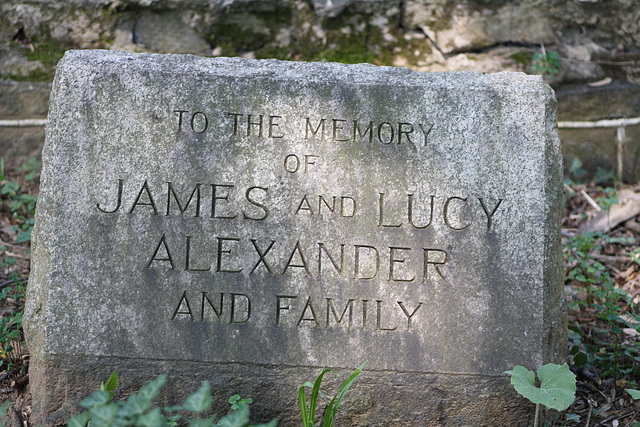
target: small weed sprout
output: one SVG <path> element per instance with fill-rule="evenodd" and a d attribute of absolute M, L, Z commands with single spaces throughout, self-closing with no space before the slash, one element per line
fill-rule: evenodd
<path fill-rule="evenodd" d="M 533 56 L 531 66 L 531 71 L 536 74 L 540 74 L 549 79 L 558 74 L 561 68 L 561 64 L 559 54 L 554 51 L 546 51 L 543 44 L 541 46 L 541 52 L 535 53 Z"/>
<path fill-rule="evenodd" d="M 314 383 L 306 382 L 299 388 L 299 401 L 302 417 L 303 427 L 313 427 L 317 407 L 318 395 L 321 395 L 327 405 L 325 412 L 323 427 L 333 427 L 335 424 L 335 417 L 341 403 L 350 387 L 361 372 L 366 362 L 358 368 L 344 381 L 331 401 L 328 400 L 320 390 L 320 385 L 325 374 L 334 371 L 324 367 Z M 312 388 L 311 399 L 309 403 L 309 409 L 307 412 L 307 405 L 305 387 Z"/>

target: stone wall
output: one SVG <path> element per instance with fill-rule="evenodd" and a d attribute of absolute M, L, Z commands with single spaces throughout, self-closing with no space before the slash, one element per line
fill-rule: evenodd
<path fill-rule="evenodd" d="M 589 83 L 612 80 L 613 84 L 598 88 L 596 92 L 606 100 L 610 90 L 614 97 L 619 83 L 640 86 L 640 0 L 555 0 L 551 1 L 477 0 L 260 0 L 211 0 L 204 2 L 193 0 L 71 0 L 55 2 L 5 0 L 0 5 L 0 79 L 35 82 L 51 82 L 58 58 L 69 48 L 104 48 L 136 52 L 189 53 L 211 56 L 236 56 L 314 61 L 319 60 L 351 63 L 366 62 L 382 65 L 406 66 L 419 71 L 467 70 L 489 72 L 506 70 L 540 73 L 558 90 L 577 85 L 579 90 L 559 91 L 559 118 L 565 117 L 564 108 L 571 112 L 572 120 L 617 118 L 613 111 L 587 110 L 577 92 L 591 97 Z M 583 164 L 615 169 L 617 165 L 596 152 L 591 156 L 579 147 L 585 132 L 566 131 L 563 135 L 570 146 L 565 151 L 568 160 L 581 152 Z M 622 95 L 617 100 L 628 117 L 640 117 L 640 109 Z M 21 150 L 22 144 L 5 151 L 10 164 L 21 161 L 31 149 Z M 608 131 L 589 134 L 599 146 L 609 147 L 613 142 Z M 637 126 L 627 133 L 632 147 L 638 130 Z M 625 178 L 633 180 L 639 177 L 632 166 Z M 539 62 L 542 52 L 549 53 L 550 62 Z M 0 120 L 18 117 L 2 113 Z M 563 101 L 563 92 L 573 94 Z"/>

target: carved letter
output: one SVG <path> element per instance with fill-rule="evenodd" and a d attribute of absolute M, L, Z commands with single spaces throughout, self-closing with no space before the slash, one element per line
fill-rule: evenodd
<path fill-rule="evenodd" d="M 447 199 L 444 206 L 443 216 L 445 224 L 451 229 L 457 231 L 463 230 L 467 228 L 471 224 L 467 224 L 467 225 L 460 228 L 457 228 L 452 225 L 451 224 L 449 220 L 448 215 L 449 203 L 453 200 L 459 200 L 465 203 L 466 205 L 467 201 L 467 198 L 463 198 L 457 197 L 454 196 Z"/>
<path fill-rule="evenodd" d="M 314 322 L 316 327 L 320 327 L 313 307 L 311 301 L 311 297 L 309 297 L 306 303 L 302 313 L 297 324 L 298 328 L 301 325 L 302 321 L 312 321 Z M 307 310 L 308 308 L 311 312 L 312 318 L 306 318 L 304 317 Z"/>
<path fill-rule="evenodd" d="M 151 268 L 152 263 L 155 261 L 161 262 L 166 261 L 170 262 L 171 265 L 171 269 L 175 269 L 173 261 L 168 247 L 165 240 L 165 235 L 163 234 L 149 262 L 145 268 Z M 166 254 L 166 258 L 157 258 L 157 256 L 161 246 L 164 247 Z"/>
<path fill-rule="evenodd" d="M 322 250 L 323 250 L 339 274 L 342 279 L 343 266 L 344 264 L 344 244 L 340 244 L 341 250 L 340 266 L 335 260 L 327 250 L 324 243 L 318 243 L 318 277 L 322 277 Z"/>
<path fill-rule="evenodd" d="M 490 213 L 484 203 L 482 198 L 478 198 L 483 209 L 487 217 L 487 231 L 490 231 L 492 223 L 492 218 L 495 213 L 503 200 L 504 199 L 499 199 L 498 202 L 494 208 Z"/>
<path fill-rule="evenodd" d="M 424 303 L 419 303 L 418 305 L 410 315 L 408 311 L 404 306 L 403 302 L 399 301 L 398 302 L 398 303 L 406 316 L 407 316 L 408 322 L 407 331 L 411 333 L 412 322 L 412 318 L 423 304 Z"/>
<path fill-rule="evenodd" d="M 414 128 L 412 124 L 399 122 L 398 125 L 398 144 L 402 144 L 402 135 L 405 134 L 408 141 L 413 144 L 413 142 L 410 138 L 409 134 L 413 132 L 414 132 Z M 407 130 L 403 130 L 403 126 L 407 126 L 411 129 Z"/>
<path fill-rule="evenodd" d="M 389 247 L 390 251 L 389 272 L 389 281 L 407 282 L 411 282 L 415 280 L 415 274 L 411 279 L 401 278 L 394 278 L 394 267 L 395 263 L 404 264 L 405 260 L 404 258 L 400 259 L 396 259 L 394 255 L 396 250 L 411 251 L 411 248 L 399 247 Z"/>
<path fill-rule="evenodd" d="M 321 136 L 321 140 L 325 140 L 325 120 L 327 119 L 322 118 L 318 124 L 318 125 L 314 131 L 309 118 L 307 116 L 306 121 L 306 130 L 305 139 L 309 139 L 309 133 L 311 130 L 311 134 L 315 137 L 320 129 L 321 128 L 322 129 Z"/>
<path fill-rule="evenodd" d="M 425 129 L 421 123 L 419 123 L 419 126 L 424 136 L 424 146 L 428 145 L 427 144 L 427 139 L 433 127 L 433 124 L 429 125 L 428 129 L 426 131 Z"/>
<path fill-rule="evenodd" d="M 332 140 L 335 141 L 339 141 L 343 142 L 345 141 L 349 141 L 349 137 L 348 136 L 341 138 L 338 134 L 338 130 L 342 131 L 344 130 L 342 124 L 338 125 L 339 122 L 346 123 L 346 120 L 340 119 L 333 119 L 333 133 Z"/>
<path fill-rule="evenodd" d="M 307 174 L 310 168 L 309 166 L 311 165 L 315 165 L 316 163 L 313 161 L 310 160 L 321 157 L 317 155 L 306 155 L 304 156 L 305 160 L 305 164 L 304 173 Z"/>
<path fill-rule="evenodd" d="M 172 182 L 167 182 L 168 186 L 167 199 L 167 203 L 166 216 L 170 215 L 171 198 L 172 195 L 178 206 L 181 215 L 185 215 L 184 214 L 192 200 L 195 194 L 196 200 L 195 217 L 200 217 L 200 201 L 201 197 L 200 188 L 202 184 L 198 183 L 195 187 L 188 200 L 183 208 L 177 195 L 173 187 Z"/>
<path fill-rule="evenodd" d="M 381 319 L 382 315 L 381 311 L 382 300 L 376 300 L 377 306 L 376 305 L 377 311 L 377 326 L 376 330 L 389 331 L 393 331 L 397 330 L 398 326 L 391 328 L 385 328 L 381 326 Z"/>
<path fill-rule="evenodd" d="M 247 115 L 247 134 L 245 135 L 250 136 L 251 134 L 251 126 L 258 126 L 259 132 L 259 137 L 263 136 L 262 128 L 263 130 L 263 115 L 259 115 L 259 121 L 257 122 L 251 122 L 252 115 L 248 114 L 250 115 Z"/>
<path fill-rule="evenodd" d="M 129 212 L 132 213 L 137 205 L 147 206 L 151 206 L 154 211 L 155 216 L 159 213 L 155 203 L 149 188 L 146 179 L 136 199 Z M 150 202 L 139 202 L 142 195 L 143 191 L 145 191 Z"/>
<path fill-rule="evenodd" d="M 312 217 L 314 213 L 310 204 L 307 198 L 307 195 L 305 194 L 299 205 L 297 211 L 296 209 L 295 215 L 296 215 L 302 210 L 310 211 L 309 212 Z M 303 205 L 307 205 L 304 208 Z"/>
<path fill-rule="evenodd" d="M 372 132 L 373 125 L 373 121 L 370 121 L 368 126 L 365 130 L 364 135 L 361 131 L 358 125 L 358 121 L 354 119 L 353 124 L 353 141 L 356 142 L 356 133 L 360 135 L 360 139 L 363 140 L 366 135 L 369 134 L 369 143 L 372 143 L 373 135 L 373 130 Z"/>
<path fill-rule="evenodd" d="M 203 133 L 207 130 L 208 126 L 208 119 L 204 113 L 200 112 L 196 112 L 192 115 L 191 122 L 191 127 L 194 133 L 198 134 L 202 134 Z M 204 119 L 204 124 L 201 131 L 196 131 L 195 128 L 195 123 L 196 117 L 201 114 Z"/>
<path fill-rule="evenodd" d="M 118 179 L 118 189 L 117 202 L 116 207 L 112 210 L 106 210 L 101 208 L 100 203 L 97 203 L 96 206 L 98 210 L 104 213 L 114 213 L 120 208 L 122 200 L 123 184 L 124 180 L 120 179 Z"/>
<path fill-rule="evenodd" d="M 274 119 L 279 119 L 282 117 L 280 116 L 274 116 L 270 115 L 269 118 L 269 137 L 274 138 L 283 138 L 285 134 L 276 135 L 274 131 L 274 128 L 279 127 L 279 123 L 275 123 Z"/>
<path fill-rule="evenodd" d="M 201 322 L 205 321 L 204 320 L 205 310 L 205 300 L 214 312 L 220 322 L 222 320 L 224 295 L 223 293 L 220 293 L 220 302 L 219 309 L 216 308 L 209 299 L 206 292 L 203 291 L 202 294 L 201 318 Z"/>
<path fill-rule="evenodd" d="M 438 266 L 444 264 L 448 261 L 448 254 L 443 250 L 433 249 L 429 249 L 423 248 L 424 260 L 423 283 L 428 284 L 429 282 L 429 266 L 431 265 L 440 278 L 444 281 L 448 283 L 446 279 L 443 276 Z M 430 260 L 430 255 L 434 255 L 437 254 L 442 254 L 443 261 L 436 261 Z"/>
<path fill-rule="evenodd" d="M 245 194 L 245 196 L 248 202 L 262 209 L 264 212 L 263 216 L 259 217 L 251 217 L 247 215 L 244 211 L 242 211 L 244 220 L 248 219 L 256 221 L 260 221 L 265 219 L 269 216 L 269 211 L 267 207 L 261 203 L 258 202 L 251 198 L 251 192 L 257 189 L 261 190 L 268 194 L 268 187 L 262 187 L 254 186 L 248 188 Z"/>
<path fill-rule="evenodd" d="M 280 326 L 280 312 L 284 310 L 289 310 L 290 306 L 289 305 L 283 306 L 285 305 L 281 305 L 281 300 L 286 299 L 295 299 L 298 297 L 296 296 L 276 295 L 277 300 L 276 309 L 276 326 Z"/>
<path fill-rule="evenodd" d="M 182 315 L 189 315 L 191 321 L 194 321 L 194 316 L 193 316 L 187 296 L 186 290 L 185 289 L 179 303 L 174 312 L 171 318 L 171 321 L 175 319 L 177 315 L 181 314 Z M 186 304 L 187 310 L 188 311 L 179 311 L 181 307 L 183 302 Z"/>
<path fill-rule="evenodd" d="M 431 194 L 431 200 L 430 217 L 429 221 L 426 225 L 422 226 L 416 226 L 413 222 L 413 194 L 408 194 L 408 221 L 410 225 L 417 229 L 426 229 L 432 223 L 434 207 L 434 200 L 435 196 Z"/>
<path fill-rule="evenodd" d="M 184 113 L 188 113 L 188 110 L 174 110 L 174 113 L 179 113 L 178 132 L 182 132 L 182 128 L 183 116 Z"/>
<path fill-rule="evenodd" d="M 378 127 L 378 133 L 377 131 L 379 141 L 383 144 L 389 144 L 393 142 L 394 138 L 394 128 L 390 123 L 386 122 L 382 122 Z M 390 133 L 390 137 L 388 141 L 384 141 L 382 135 L 382 133 L 383 125 L 387 125 L 389 129 Z"/>
<path fill-rule="evenodd" d="M 222 254 L 231 254 L 231 249 L 223 250 L 223 243 L 226 241 L 234 241 L 236 242 L 240 240 L 239 238 L 224 238 L 218 237 L 217 261 L 217 265 L 216 272 L 240 273 L 243 269 L 241 268 L 237 270 L 230 270 L 222 268 Z"/>
<path fill-rule="evenodd" d="M 217 187 L 228 188 L 234 188 L 234 185 L 220 184 L 211 184 L 212 190 L 212 203 L 211 218 L 224 219 L 233 219 L 237 217 L 237 215 L 231 216 L 216 216 L 216 200 L 224 200 L 228 201 L 229 194 L 221 196 L 217 196 Z"/>
<path fill-rule="evenodd" d="M 269 251 L 273 246 L 276 240 L 272 240 L 271 243 L 264 252 L 261 252 L 261 251 L 257 244 L 256 240 L 252 239 L 251 240 L 251 241 L 257 253 L 258 253 L 259 259 L 251 271 L 251 273 L 254 273 L 257 268 L 260 264 L 261 263 L 263 263 L 268 272 L 273 275 L 272 271 L 266 262 L 264 258 Z"/>
<path fill-rule="evenodd" d="M 330 322 L 330 313 L 332 313 L 337 324 L 339 327 L 348 309 L 349 312 L 349 324 L 348 329 L 351 329 L 353 324 L 353 307 L 354 299 L 349 299 L 339 319 L 334 306 L 332 298 L 326 298 L 327 302 L 326 323 L 326 328 L 329 328 Z"/>
<path fill-rule="evenodd" d="M 285 157 L 284 163 L 283 165 L 285 170 L 289 173 L 296 173 L 298 170 L 300 166 L 300 160 L 297 155 L 293 154 L 290 154 Z M 295 160 L 295 168 L 292 169 L 287 166 L 290 158 L 296 159 Z"/>
<path fill-rule="evenodd" d="M 318 208 L 318 216 L 321 216 L 322 212 L 321 211 L 323 202 L 326 207 L 331 213 L 334 213 L 335 209 L 336 200 L 336 196 L 333 196 L 333 198 L 332 205 L 329 205 L 325 198 L 321 195 L 319 195 Z"/>
<path fill-rule="evenodd" d="M 362 300 L 362 320 L 363 318 L 362 326 L 362 330 L 366 330 L 367 318 L 367 309 L 369 300 Z"/>
<path fill-rule="evenodd" d="M 282 276 L 286 273 L 289 267 L 297 267 L 304 268 L 307 276 L 311 276 L 307 263 L 303 254 L 301 250 L 300 243 L 301 242 L 297 241 L 295 246 L 287 263 L 283 271 Z M 296 253 L 297 251 L 303 264 L 291 264 L 292 260 Z"/>
<path fill-rule="evenodd" d="M 247 323 L 251 316 L 251 303 L 247 295 L 243 294 L 231 293 L 231 308 L 230 323 Z M 238 297 L 246 300 L 246 310 L 244 314 L 244 319 L 240 319 L 238 320 L 235 318 L 236 314 L 236 301 Z"/>
<path fill-rule="evenodd" d="M 340 216 L 343 217 L 354 217 L 356 213 L 356 203 L 354 199 L 350 197 L 346 196 L 341 196 L 340 199 Z M 351 213 L 349 214 L 345 213 L 345 201 L 349 200 L 352 202 L 352 206 Z"/>
<path fill-rule="evenodd" d="M 402 223 L 395 225 L 391 225 L 383 224 L 384 220 L 383 218 L 384 216 L 384 199 L 385 193 L 379 193 L 380 196 L 379 201 L 379 220 L 378 227 L 398 228 L 402 226 Z"/>
<path fill-rule="evenodd" d="M 354 279 L 359 280 L 370 280 L 376 277 L 379 271 L 380 261 L 379 253 L 377 249 L 373 246 L 361 245 L 354 245 L 355 249 L 354 264 Z M 373 250 L 375 253 L 375 273 L 370 277 L 359 276 L 359 271 L 360 249 L 365 248 Z"/>
<path fill-rule="evenodd" d="M 238 125 L 238 118 L 243 115 L 242 114 L 236 113 L 227 113 L 228 116 L 233 116 L 234 118 L 233 134 L 234 136 L 237 135 Z"/>
<path fill-rule="evenodd" d="M 208 268 L 204 269 L 192 268 L 190 264 L 190 245 L 191 237 L 193 236 L 186 236 L 186 249 L 185 266 L 185 270 L 188 271 L 210 271 L 211 267 L 211 264 Z"/>

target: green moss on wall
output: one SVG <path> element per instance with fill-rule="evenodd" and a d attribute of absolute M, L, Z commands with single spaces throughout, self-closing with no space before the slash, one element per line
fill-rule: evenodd
<path fill-rule="evenodd" d="M 509 58 L 514 60 L 516 63 L 524 66 L 528 66 L 531 63 L 532 59 L 533 53 L 529 51 L 523 51 L 521 50 L 509 56 Z"/>
<path fill-rule="evenodd" d="M 63 55 L 66 49 L 64 45 L 51 41 L 42 41 L 34 40 L 31 44 L 33 50 L 21 47 L 26 50 L 25 54 L 26 60 L 39 62 L 40 66 L 25 73 L 14 73 L 8 74 L 3 77 L 16 81 L 49 82 L 53 81 L 56 65 Z"/>
<path fill-rule="evenodd" d="M 64 54 L 65 48 L 60 44 L 50 41 L 41 42 L 35 41 L 32 43 L 34 50 L 27 53 L 26 56 L 30 61 L 38 61 L 46 68 L 54 67 Z"/>

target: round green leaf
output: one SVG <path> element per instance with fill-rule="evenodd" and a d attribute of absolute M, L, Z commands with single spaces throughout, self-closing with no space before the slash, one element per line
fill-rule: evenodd
<path fill-rule="evenodd" d="M 625 389 L 631 396 L 634 400 L 639 400 L 640 398 L 640 392 L 639 390 L 631 389 Z"/>
<path fill-rule="evenodd" d="M 523 367 L 517 366 L 513 370 L 506 373 L 512 373 L 511 382 L 514 386 L 517 392 L 535 404 L 541 404 L 551 409 L 555 409 L 561 411 L 567 409 L 575 399 L 576 383 L 576 376 L 569 370 L 569 366 L 566 363 L 562 365 L 548 364 L 541 366 L 538 370 L 538 374 L 541 384 L 539 388 L 535 386 L 534 378 L 532 372 Z"/>

